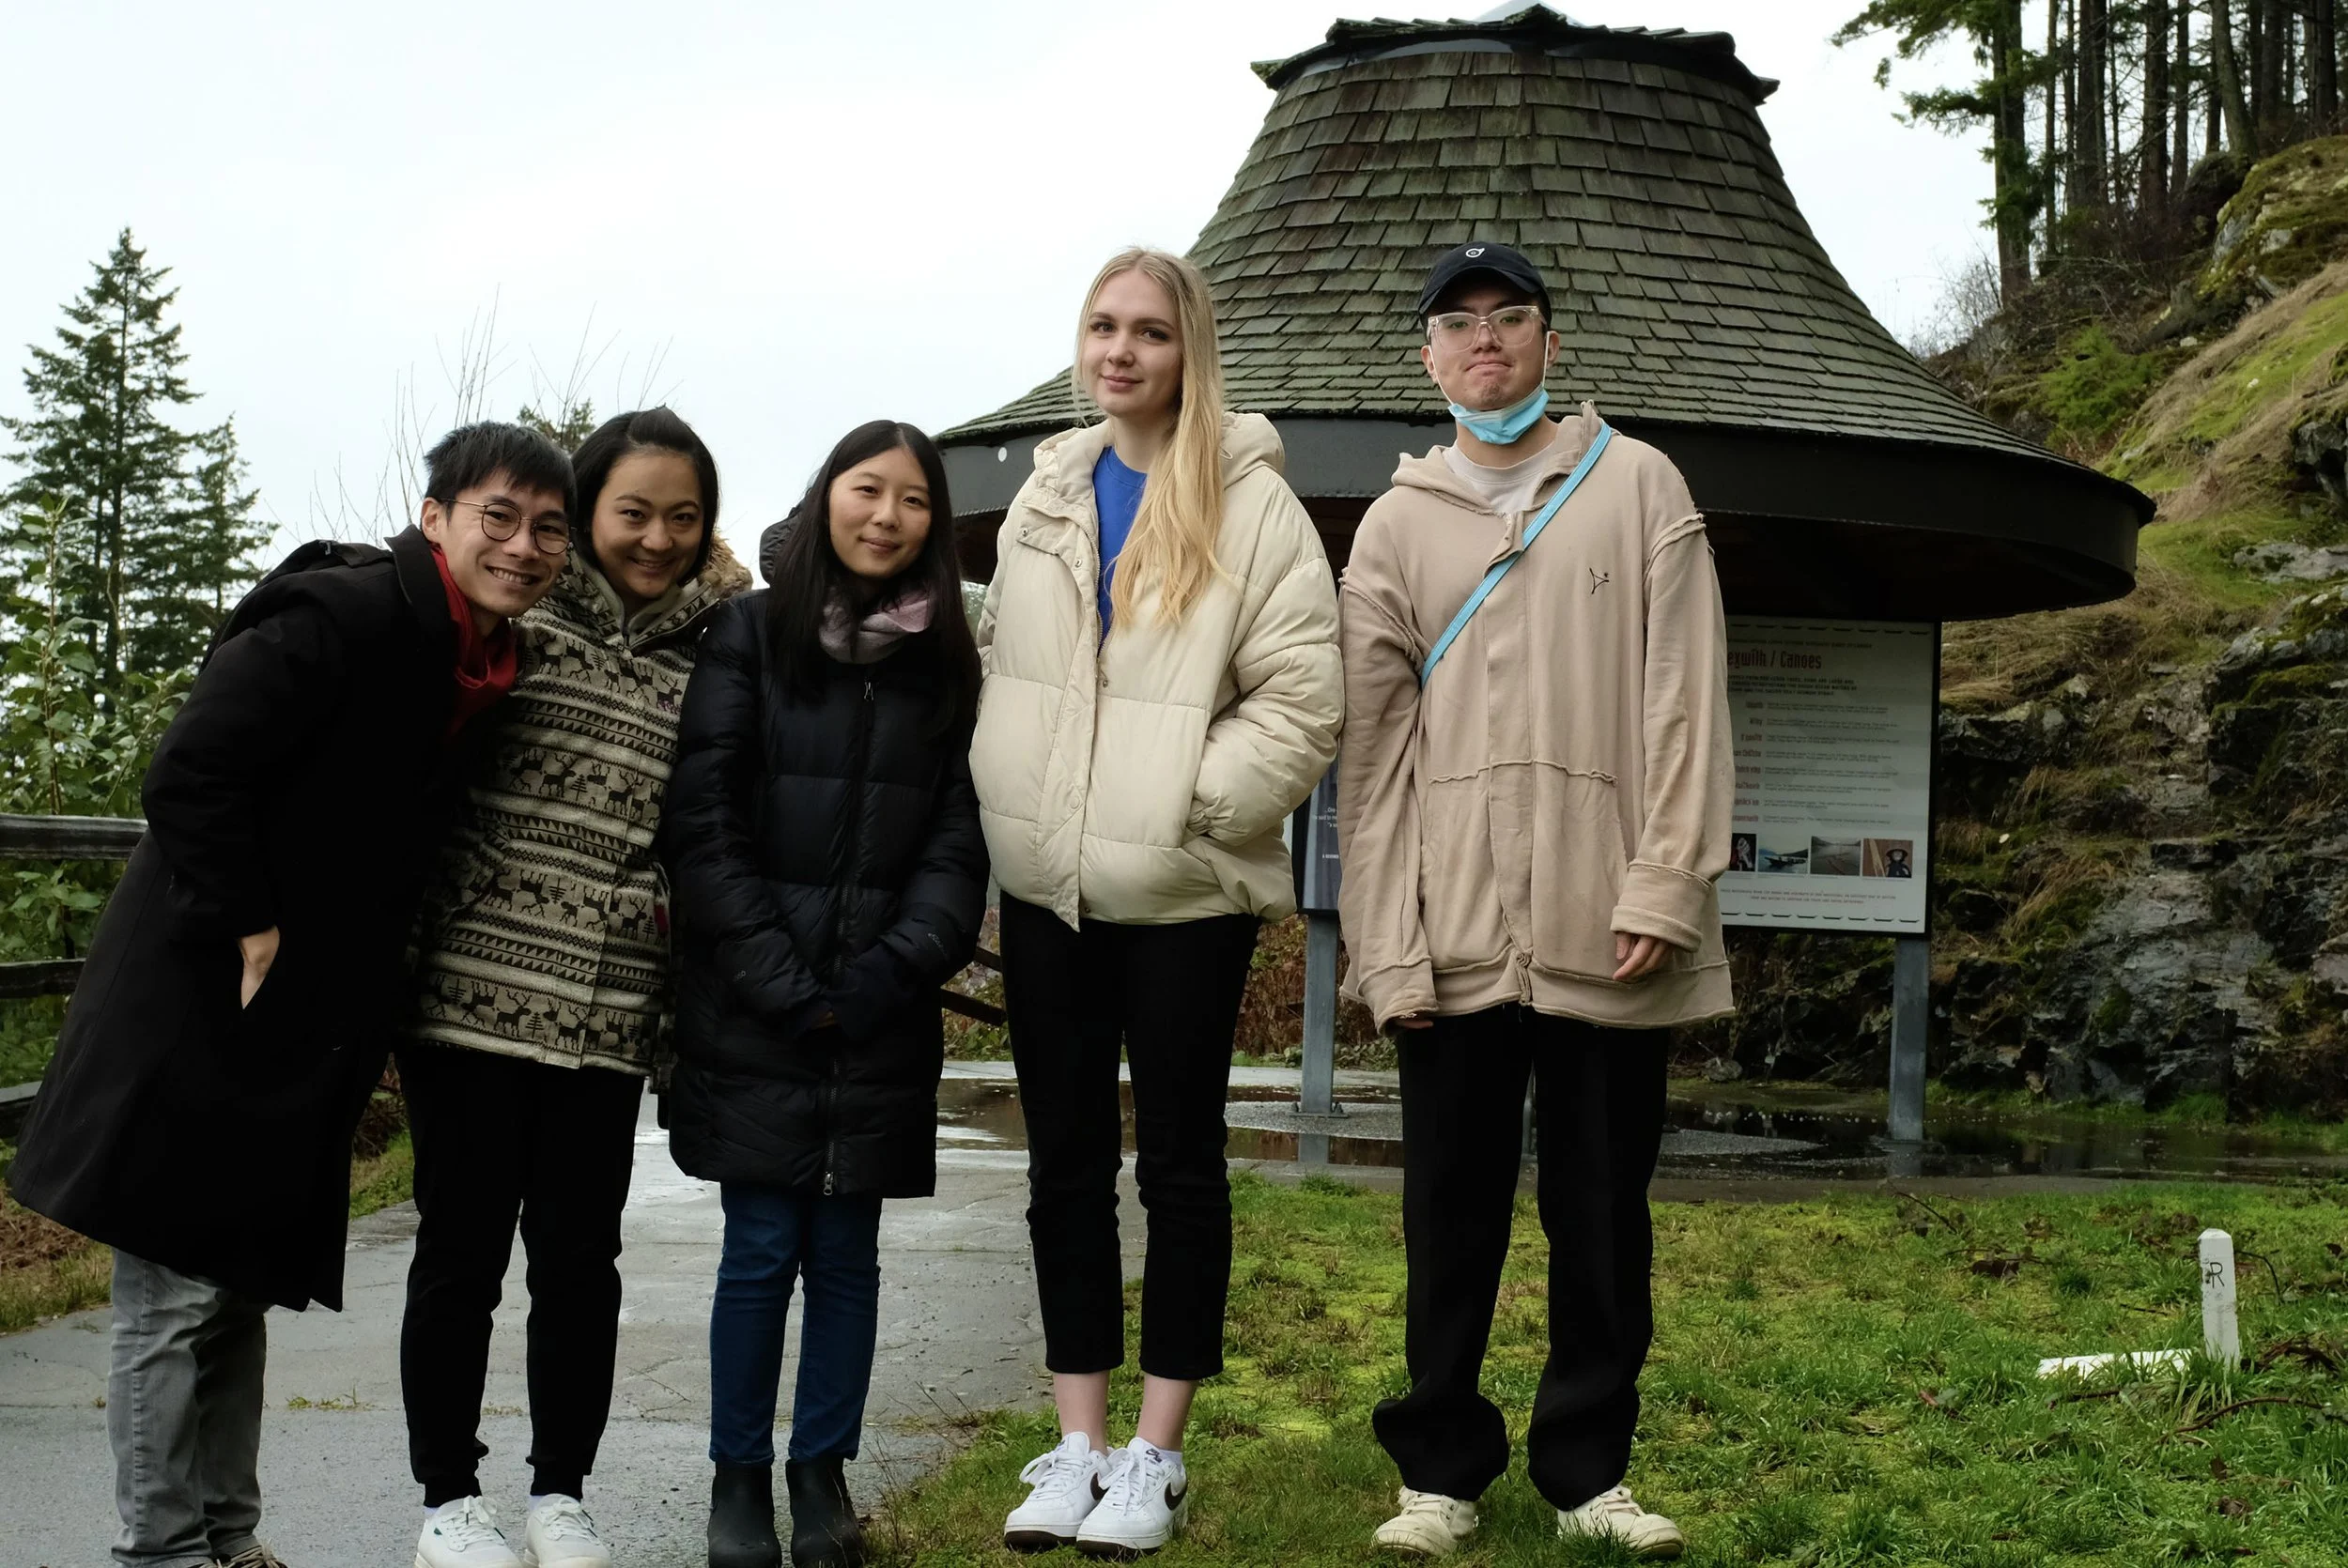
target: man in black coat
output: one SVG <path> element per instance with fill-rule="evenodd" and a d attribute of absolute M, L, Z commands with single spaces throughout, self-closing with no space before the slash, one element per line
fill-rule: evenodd
<path fill-rule="evenodd" d="M 306 544 L 252 591 L 219 633 L 186 702 L 160 742 L 143 789 L 147 829 L 101 919 L 10 1178 L 18 1201 L 116 1249 L 108 1427 L 117 1464 L 118 1563 L 145 1568 L 275 1568 L 255 1536 L 261 1507 L 256 1478 L 267 1306 L 340 1308 L 351 1140 L 403 1006 L 402 957 L 416 907 L 486 714 L 517 669 L 510 622 L 551 587 L 566 547 L 574 485 L 568 458 L 542 437 L 517 426 L 482 423 L 456 430 L 432 449 L 421 520 L 387 546 Z"/>

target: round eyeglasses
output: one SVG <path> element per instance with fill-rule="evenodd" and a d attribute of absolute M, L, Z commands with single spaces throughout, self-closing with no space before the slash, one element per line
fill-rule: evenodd
<path fill-rule="evenodd" d="M 508 502 L 456 500 L 451 505 L 473 507 L 480 512 L 483 533 L 492 541 L 502 543 L 513 539 L 525 524 L 523 514 Z M 567 522 L 552 518 L 543 518 L 529 526 L 533 541 L 538 552 L 550 557 L 561 557 L 570 549 L 571 536 Z"/>

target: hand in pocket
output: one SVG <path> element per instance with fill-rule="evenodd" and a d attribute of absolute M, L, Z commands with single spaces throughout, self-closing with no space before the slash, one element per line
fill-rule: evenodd
<path fill-rule="evenodd" d="M 1614 935 L 1614 946 L 1617 968 L 1612 977 L 1618 982 L 1626 982 L 1645 977 L 1661 967 L 1674 951 L 1672 945 L 1651 935 L 1638 935 L 1617 931 Z"/>
<path fill-rule="evenodd" d="M 239 938 L 239 944 L 242 960 L 239 997 L 239 1009 L 249 1007 L 269 974 L 277 955 L 280 943 L 280 930 L 273 927 L 264 931 Z"/>

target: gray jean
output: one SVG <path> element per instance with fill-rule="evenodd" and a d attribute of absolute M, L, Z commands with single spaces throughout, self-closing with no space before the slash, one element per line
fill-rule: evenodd
<path fill-rule="evenodd" d="M 117 1504 L 122 1526 L 113 1556 L 125 1568 L 207 1568 L 254 1547 L 261 1506 L 256 1467 L 262 1410 L 267 1303 L 117 1251 L 113 1265 L 113 1333 L 106 1422 L 117 1469 Z"/>

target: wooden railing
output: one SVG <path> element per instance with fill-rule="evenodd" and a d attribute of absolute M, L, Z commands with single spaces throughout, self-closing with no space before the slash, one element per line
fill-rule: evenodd
<path fill-rule="evenodd" d="M 127 860 L 146 829 L 143 820 L 82 817 L 35 817 L 0 814 L 0 860 Z M 84 962 L 78 958 L 0 963 L 0 1000 L 70 994 L 79 977 Z M 39 1084 L 0 1085 L 0 1138 L 14 1138 L 30 1113 Z M 938 1001 L 944 1008 L 985 1023 L 999 1024 L 1005 1021 L 1002 1008 L 950 989 L 941 989 Z M 975 962 L 1000 973 L 1001 961 L 996 954 L 981 949 Z"/>
<path fill-rule="evenodd" d="M 0 860 L 127 860 L 146 829 L 143 820 L 83 817 L 38 817 L 0 814 Z M 80 959 L 54 959 L 0 963 L 0 999 L 22 999 L 71 993 L 83 966 Z M 0 1138 L 13 1138 L 31 1111 L 38 1084 L 0 1085 Z"/>

